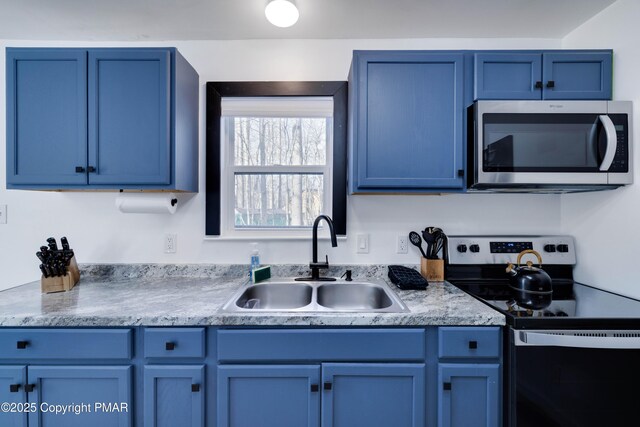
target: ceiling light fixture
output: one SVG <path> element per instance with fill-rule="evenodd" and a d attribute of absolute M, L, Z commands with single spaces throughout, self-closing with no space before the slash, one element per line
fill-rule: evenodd
<path fill-rule="evenodd" d="M 272 24 L 278 27 L 284 28 L 292 26 L 298 21 L 299 15 L 299 11 L 293 2 L 288 0 L 272 0 L 267 5 L 265 9 L 265 14 L 268 21 Z"/>

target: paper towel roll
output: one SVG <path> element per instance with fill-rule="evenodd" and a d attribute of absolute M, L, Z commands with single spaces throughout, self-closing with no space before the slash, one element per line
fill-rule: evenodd
<path fill-rule="evenodd" d="M 115 203 L 118 210 L 123 213 L 141 213 L 164 214 L 174 214 L 177 209 L 177 199 L 174 193 L 168 194 L 164 193 L 156 194 L 128 194 L 124 193 L 117 196 Z"/>

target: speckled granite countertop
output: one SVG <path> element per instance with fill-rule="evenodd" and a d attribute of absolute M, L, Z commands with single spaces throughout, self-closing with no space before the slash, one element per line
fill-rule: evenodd
<path fill-rule="evenodd" d="M 167 265 L 135 264 L 131 265 L 81 265 L 82 277 L 80 283 L 69 292 L 41 294 L 39 281 L 0 292 L 0 326 L 60 327 L 67 326 L 176 326 L 199 325 L 276 326 L 414 326 L 440 325 L 505 325 L 505 317 L 447 282 L 432 282 L 426 291 L 402 291 L 392 287 L 411 311 L 402 313 L 240 313 L 223 313 L 219 310 L 239 287 L 247 283 L 247 266 Z M 356 279 L 386 279 L 386 266 L 333 266 L 327 275 L 340 276 L 346 268 L 352 269 Z M 289 277 L 302 276 L 308 273 L 306 266 L 285 265 L 272 267 L 273 277 Z"/>

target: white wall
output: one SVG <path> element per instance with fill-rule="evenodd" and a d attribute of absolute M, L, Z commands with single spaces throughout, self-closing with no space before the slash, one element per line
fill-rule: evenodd
<path fill-rule="evenodd" d="M 250 244 L 246 241 L 212 241 L 203 239 L 204 221 L 204 89 L 201 93 L 200 151 L 200 192 L 183 205 L 174 216 L 120 214 L 114 207 L 115 193 L 5 191 L 5 87 L 2 83 L 0 93 L 0 204 L 8 204 L 8 225 L 0 225 L 0 290 L 39 278 L 35 252 L 48 236 L 68 236 L 80 262 L 113 263 L 248 263 Z M 348 201 L 348 240 L 339 242 L 339 248 L 330 249 L 327 242 L 321 243 L 320 254 L 327 252 L 332 263 L 418 263 L 418 250 L 411 245 L 409 255 L 395 255 L 396 236 L 431 225 L 441 226 L 447 233 L 556 233 L 560 231 L 560 197 L 551 195 L 448 195 L 444 196 L 351 196 Z M 513 49 L 560 48 L 560 40 L 546 39 L 429 39 L 425 40 L 298 40 L 161 42 L 153 43 L 112 43 L 0 41 L 0 47 L 19 46 L 176 46 L 200 74 L 201 85 L 208 81 L 249 80 L 346 80 L 353 49 Z M 262 261 L 268 263 L 307 263 L 312 255 L 309 241 L 273 241 L 260 243 Z M 370 233 L 370 254 L 360 255 L 355 254 L 355 237 L 357 233 Z M 178 253 L 163 254 L 163 233 L 178 233 Z M 0 83 L 5 80 L 4 53 L 0 57 Z"/>
<path fill-rule="evenodd" d="M 640 281 L 635 271 L 640 255 L 637 244 L 640 240 L 640 153 L 639 145 L 640 139 L 640 51 L 638 43 L 640 39 L 640 27 L 637 22 L 640 17 L 640 3 L 636 0 L 619 0 L 564 38 L 562 48 L 612 48 L 614 52 L 614 99 L 634 101 L 633 137 L 635 148 L 634 160 L 635 164 L 634 185 L 619 190 L 597 193 L 565 195 L 561 197 L 562 232 L 574 235 L 577 242 L 579 263 L 575 271 L 576 280 L 640 299 Z"/>

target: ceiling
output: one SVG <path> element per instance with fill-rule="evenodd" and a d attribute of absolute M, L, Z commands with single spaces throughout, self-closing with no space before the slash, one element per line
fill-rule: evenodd
<path fill-rule="evenodd" d="M 277 28 L 269 24 L 264 17 L 264 10 L 267 0 L 0 0 L 0 39 L 47 40 L 204 40 L 231 39 L 424 38 L 561 38 L 616 0 L 295 0 L 301 13 L 297 25 L 287 29 Z"/>

